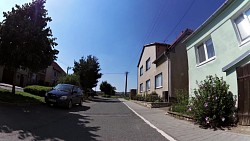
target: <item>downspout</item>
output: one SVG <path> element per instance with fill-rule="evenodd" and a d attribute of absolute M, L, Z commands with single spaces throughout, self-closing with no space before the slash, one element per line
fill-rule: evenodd
<path fill-rule="evenodd" d="M 164 55 L 166 58 L 167 56 L 168 66 L 167 64 L 168 76 L 168 103 L 169 101 L 169 97 L 171 97 L 172 90 L 171 89 L 171 85 L 172 87 L 171 82 L 171 66 L 170 53 L 166 53 L 166 52 L 165 50 Z"/>
<path fill-rule="evenodd" d="M 169 96 L 172 97 L 172 87 L 171 74 L 171 64 L 170 53 L 168 53 L 168 82 L 169 92 Z"/>

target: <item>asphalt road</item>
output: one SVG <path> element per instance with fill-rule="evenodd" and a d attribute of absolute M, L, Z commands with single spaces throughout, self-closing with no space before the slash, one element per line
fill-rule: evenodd
<path fill-rule="evenodd" d="M 14 106 L 0 105 L 0 141 L 19 140 L 48 140 L 57 141 L 61 140 L 74 141 L 94 141 L 98 140 L 105 141 L 160 141 L 167 140 L 162 135 L 148 125 L 136 115 L 121 102 L 115 99 L 109 99 L 97 98 L 90 101 L 86 102 L 83 107 L 76 106 L 69 110 L 61 108 L 49 107 L 45 105 L 40 105 L 25 107 L 18 107 Z"/>

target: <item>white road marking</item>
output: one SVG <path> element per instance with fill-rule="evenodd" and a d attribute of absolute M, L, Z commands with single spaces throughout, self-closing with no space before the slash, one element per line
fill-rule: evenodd
<path fill-rule="evenodd" d="M 157 132 L 158 132 L 163 136 L 170 141 L 177 141 L 175 139 L 167 134 L 163 131 L 159 129 L 147 120 L 143 117 L 140 115 L 129 106 L 124 102 L 123 103 L 132 111 L 145 122 L 153 128 L 157 130 Z"/>

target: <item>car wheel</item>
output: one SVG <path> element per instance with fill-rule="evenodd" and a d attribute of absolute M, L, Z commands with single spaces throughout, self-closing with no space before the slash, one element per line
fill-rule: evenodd
<path fill-rule="evenodd" d="M 68 107 L 66 108 L 71 109 L 73 105 L 72 106 L 72 102 L 71 99 L 68 103 Z"/>
<path fill-rule="evenodd" d="M 83 106 L 83 99 L 81 97 L 79 104 L 79 106 Z"/>

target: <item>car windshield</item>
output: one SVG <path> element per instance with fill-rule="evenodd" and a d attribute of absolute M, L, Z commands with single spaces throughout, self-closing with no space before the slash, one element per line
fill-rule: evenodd
<path fill-rule="evenodd" d="M 73 86 L 71 85 L 62 84 L 58 84 L 58 85 L 54 87 L 54 89 L 67 92 L 72 92 L 72 90 Z"/>

